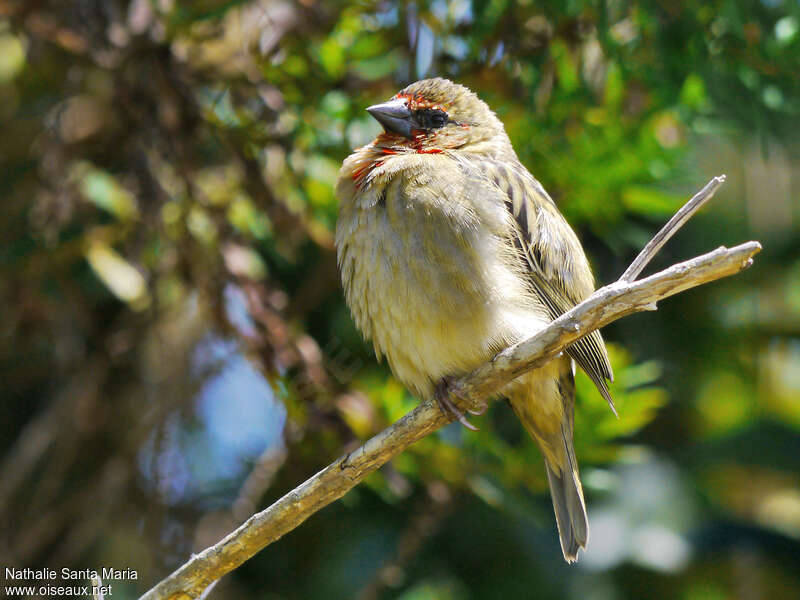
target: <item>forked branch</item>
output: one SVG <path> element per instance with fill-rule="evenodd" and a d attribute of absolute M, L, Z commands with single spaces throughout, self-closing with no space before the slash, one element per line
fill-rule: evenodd
<path fill-rule="evenodd" d="M 571 343 L 590 332 L 624 316 L 646 310 L 655 310 L 658 301 L 683 291 L 739 272 L 752 264 L 752 257 L 762 249 L 759 243 L 752 241 L 729 249 L 721 247 L 709 253 L 675 265 L 639 281 L 633 281 L 670 236 L 708 199 L 724 180 L 723 176 L 714 179 L 679 211 L 646 247 L 618 281 L 598 290 L 591 296 L 532 337 L 508 348 L 470 374 L 453 382 L 450 390 L 461 407 L 476 407 L 495 395 L 502 386 L 528 370 L 541 366 L 561 353 Z M 450 422 L 452 417 L 443 413 L 433 401 L 425 400 L 416 408 L 356 450 L 340 458 L 261 512 L 257 513 L 219 542 L 196 555 L 144 595 L 140 600 L 174 600 L 200 597 L 208 586 L 299 525 L 317 511 L 344 495 L 371 473 L 412 444 Z"/>

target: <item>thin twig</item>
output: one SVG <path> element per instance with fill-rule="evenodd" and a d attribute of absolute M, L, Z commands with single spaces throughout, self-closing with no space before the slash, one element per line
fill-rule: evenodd
<path fill-rule="evenodd" d="M 712 198 L 717 189 L 725 182 L 726 176 L 724 174 L 713 178 L 678 211 L 650 241 L 622 275 L 619 280 L 629 282 L 634 281 L 646 266 L 665 244 L 682 226 L 692 216 L 708 201 Z"/>
<path fill-rule="evenodd" d="M 99 576 L 91 578 L 92 592 L 93 600 L 105 600 L 105 596 L 103 592 L 103 586 L 101 578 Z"/>

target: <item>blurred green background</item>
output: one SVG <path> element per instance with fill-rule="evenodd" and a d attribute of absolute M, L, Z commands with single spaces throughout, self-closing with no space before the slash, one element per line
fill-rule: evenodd
<path fill-rule="evenodd" d="M 612 282 L 671 213 L 715 174 L 729 175 L 719 195 L 669 243 L 650 270 L 714 249 L 756 238 L 765 246 L 753 269 L 663 302 L 658 312 L 627 317 L 605 329 L 618 379 L 613 388 L 621 419 L 615 420 L 586 377 L 580 376 L 576 440 L 592 525 L 589 550 L 575 567 L 562 562 L 541 457 L 503 402 L 476 420 L 477 434 L 452 425 L 420 443 L 222 581 L 208 597 L 231 599 L 422 599 L 567 598 L 761 599 L 797 597 L 800 579 L 800 3 L 790 0 L 684 2 L 459 0 L 359 2 L 199 0 L 0 0 L 0 567 L 133 568 L 140 579 L 115 583 L 113 599 L 135 598 L 190 556 L 416 405 L 356 333 L 340 293 L 332 237 L 337 211 L 333 187 L 342 159 L 380 130 L 363 110 L 421 76 L 446 76 L 473 88 L 501 116 L 522 161 L 545 186 L 582 238 L 600 283 Z"/>

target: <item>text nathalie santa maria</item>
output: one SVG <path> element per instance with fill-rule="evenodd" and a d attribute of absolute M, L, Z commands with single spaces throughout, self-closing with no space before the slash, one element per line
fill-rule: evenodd
<path fill-rule="evenodd" d="M 103 581 L 138 580 L 138 571 L 129 568 L 121 569 L 110 567 L 103 567 L 99 569 L 73 569 L 66 567 L 59 570 L 45 567 L 40 569 L 24 568 L 13 568 L 5 567 L 5 580 L 32 581 L 52 581 L 57 579 L 68 580 L 95 580 L 99 579 Z"/>

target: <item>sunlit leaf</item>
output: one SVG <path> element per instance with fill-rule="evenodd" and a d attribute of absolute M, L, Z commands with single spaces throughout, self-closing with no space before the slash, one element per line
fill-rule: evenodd
<path fill-rule="evenodd" d="M 665 193 L 659 190 L 653 188 L 640 186 L 630 186 L 623 190 L 622 197 L 624 205 L 632 212 L 648 215 L 672 215 L 677 208 L 682 204 L 683 199 L 677 196 Z"/>
<path fill-rule="evenodd" d="M 684 82 L 681 92 L 681 99 L 682 103 L 691 108 L 696 109 L 704 107 L 707 101 L 705 84 L 702 78 L 698 75 L 693 73 L 688 76 Z"/>
<path fill-rule="evenodd" d="M 26 59 L 25 45 L 21 37 L 16 36 L 9 33 L 0 33 L 0 84 L 13 80 L 24 68 Z"/>
<path fill-rule="evenodd" d="M 86 198 L 100 208 L 123 220 L 135 219 L 139 213 L 135 197 L 117 181 L 117 179 L 108 173 L 94 167 L 90 163 L 82 162 L 76 165 L 73 170 L 73 176 L 78 180 L 81 191 Z"/>
<path fill-rule="evenodd" d="M 254 280 L 260 280 L 267 276 L 267 267 L 260 255 L 250 248 L 238 244 L 230 243 L 223 250 L 223 254 L 226 266 L 231 273 L 235 276 Z"/>
<path fill-rule="evenodd" d="M 140 272 L 112 248 L 100 242 L 92 242 L 86 252 L 86 258 L 95 273 L 113 294 L 121 300 L 138 309 L 144 308 L 149 303 L 146 281 Z"/>
<path fill-rule="evenodd" d="M 319 49 L 318 55 L 320 63 L 331 78 L 337 78 L 344 74 L 345 68 L 345 53 L 344 49 L 334 37 L 328 37 L 322 44 Z"/>

